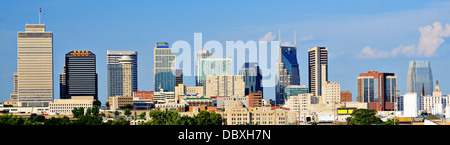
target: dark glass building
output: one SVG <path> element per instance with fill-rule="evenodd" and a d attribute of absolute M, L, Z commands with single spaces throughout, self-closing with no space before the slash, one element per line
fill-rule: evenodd
<path fill-rule="evenodd" d="M 285 69 L 287 69 L 287 74 L 290 75 L 290 85 L 300 85 L 300 84 L 299 65 L 297 59 L 297 54 L 296 47 L 285 46 L 281 46 L 282 60 L 282 61 L 284 64 Z"/>
<path fill-rule="evenodd" d="M 262 82 L 262 73 L 260 68 L 257 63 L 253 62 L 245 62 L 242 67 L 239 71 L 239 75 L 240 75 L 244 76 L 245 90 L 245 95 L 249 95 L 249 93 L 254 92 L 263 91 Z"/>
<path fill-rule="evenodd" d="M 66 94 L 67 98 L 64 99 L 70 99 L 74 96 L 93 96 L 98 101 L 98 77 L 96 71 L 96 59 L 95 54 L 89 51 L 72 51 L 67 53 L 65 58 L 66 74 Z"/>

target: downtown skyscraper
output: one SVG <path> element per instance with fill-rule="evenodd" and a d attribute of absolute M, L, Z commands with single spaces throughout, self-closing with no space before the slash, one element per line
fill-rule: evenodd
<path fill-rule="evenodd" d="M 324 83 L 328 81 L 328 48 L 326 47 L 314 47 L 308 49 L 308 61 L 309 65 L 308 69 L 309 77 L 308 83 L 309 81 L 309 89 L 310 93 L 312 93 L 316 96 L 322 96 L 322 84 L 326 84 Z"/>
<path fill-rule="evenodd" d="M 176 73 L 175 64 L 175 59 L 176 55 L 172 53 L 172 49 L 168 47 L 170 46 L 168 42 L 157 42 L 155 47 L 154 48 L 154 90 L 159 92 L 161 88 L 164 92 L 174 92 L 175 90 L 175 85 L 176 81 L 175 77 Z"/>
<path fill-rule="evenodd" d="M 66 77 L 66 94 L 67 98 L 61 98 L 64 99 L 70 99 L 74 96 L 93 96 L 94 100 L 98 100 L 98 77 L 96 71 L 96 58 L 95 54 L 90 51 L 71 51 L 65 55 Z"/>
<path fill-rule="evenodd" d="M 214 76 L 219 76 L 225 73 L 229 75 L 233 74 L 232 71 L 232 59 L 230 58 L 214 58 L 210 56 L 214 55 L 207 50 L 201 50 L 196 54 L 195 63 L 195 70 L 196 86 L 205 86 L 206 84 L 207 76 L 216 75 Z"/>
<path fill-rule="evenodd" d="M 283 105 L 285 102 L 287 98 L 286 94 L 285 93 L 285 88 L 289 86 L 291 83 L 291 75 L 289 75 L 289 68 L 288 70 L 285 66 L 285 64 L 283 61 L 283 55 L 281 43 L 281 35 L 279 32 L 279 48 L 277 65 L 275 83 L 276 81 L 275 90 L 275 105 Z"/>
<path fill-rule="evenodd" d="M 394 107 L 393 104 L 397 91 L 397 76 L 393 73 L 380 73 L 377 71 L 372 70 L 366 73 L 360 73 L 357 79 L 357 102 L 368 103 L 368 109 L 372 110 L 383 111 L 392 111 Z"/>
<path fill-rule="evenodd" d="M 48 106 L 53 100 L 53 33 L 46 31 L 45 24 L 25 24 L 25 32 L 17 32 L 17 50 L 18 72 L 17 70 L 18 78 L 17 102 L 19 107 L 40 106 Z"/>
<path fill-rule="evenodd" d="M 407 93 L 412 93 L 414 92 L 420 95 L 424 92 L 424 95 L 429 95 L 431 96 L 433 92 L 433 79 L 431 67 L 429 61 L 410 61 L 409 64 L 407 78 Z"/>
<path fill-rule="evenodd" d="M 256 62 L 245 62 L 242 67 L 239 71 L 239 75 L 241 75 L 245 77 L 243 79 L 245 83 L 245 95 L 248 95 L 253 92 L 263 91 L 262 82 L 262 73 L 260 68 Z"/>
<path fill-rule="evenodd" d="M 131 93 L 138 90 L 137 67 L 137 57 L 138 53 L 135 51 L 112 51 L 108 50 L 107 53 L 107 95 L 108 97 L 119 96 L 123 96 L 124 88 L 124 80 L 123 76 L 124 74 L 123 69 L 123 64 L 129 64 L 127 63 L 120 63 L 120 59 L 125 56 L 125 57 L 130 58 L 132 62 L 130 67 L 131 73 L 131 86 Z"/>

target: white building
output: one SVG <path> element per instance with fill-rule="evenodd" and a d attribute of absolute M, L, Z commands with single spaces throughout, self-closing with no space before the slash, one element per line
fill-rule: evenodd
<path fill-rule="evenodd" d="M 322 93 L 323 99 L 324 99 L 322 103 L 326 103 L 329 104 L 335 102 L 335 103 L 339 103 L 340 101 L 340 84 L 335 82 L 327 81 L 323 84 L 322 85 Z"/>
<path fill-rule="evenodd" d="M 160 91 L 161 92 L 156 92 L 155 90 L 154 95 L 154 101 L 159 102 L 165 102 L 166 99 L 176 99 L 175 96 L 175 92 L 163 92 L 162 88 Z"/>
<path fill-rule="evenodd" d="M 313 104 L 314 101 L 312 100 L 315 100 L 314 94 L 310 93 L 305 93 L 307 94 L 299 94 L 295 96 L 292 96 L 288 99 L 286 103 L 287 107 L 294 111 L 299 111 L 299 107 L 300 108 L 301 108 L 300 110 L 309 110 L 310 105 Z"/>
<path fill-rule="evenodd" d="M 93 96 L 89 97 L 90 98 L 82 97 L 72 96 L 72 99 L 56 99 L 51 103 L 49 105 L 50 113 L 53 113 L 61 115 L 72 115 L 72 111 L 76 106 L 76 108 L 83 107 L 85 110 L 85 112 L 87 108 L 92 108 L 93 106 L 93 100 L 94 102 Z"/>
<path fill-rule="evenodd" d="M 419 112 L 418 113 L 420 104 L 418 104 L 419 97 L 418 97 L 417 93 L 408 93 L 403 96 L 404 113 L 403 116 L 406 117 L 417 117 Z"/>
<path fill-rule="evenodd" d="M 245 84 L 243 80 L 243 76 L 241 75 L 228 75 L 225 73 L 221 76 L 216 76 L 218 75 L 211 76 L 207 76 L 206 83 L 206 97 L 217 96 L 231 96 L 244 97 L 245 93 Z"/>

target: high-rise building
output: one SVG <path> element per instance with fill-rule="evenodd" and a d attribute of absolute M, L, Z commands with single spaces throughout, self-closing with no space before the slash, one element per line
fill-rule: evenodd
<path fill-rule="evenodd" d="M 217 76 L 207 76 L 206 89 L 206 95 L 207 97 L 216 96 L 227 96 L 244 97 L 245 91 L 245 85 L 243 80 L 243 76 L 239 75 L 231 75 L 223 74 L 225 75 Z"/>
<path fill-rule="evenodd" d="M 133 94 L 133 88 L 136 88 L 132 85 L 134 85 L 133 80 L 133 67 L 132 69 L 133 63 L 133 59 L 129 56 L 122 56 L 120 60 L 119 58 L 119 63 L 121 64 L 122 72 L 122 81 L 123 79 L 122 85 L 123 91 L 122 96 L 126 97 L 134 95 Z"/>
<path fill-rule="evenodd" d="M 433 89 L 433 79 L 431 67 L 429 61 L 410 61 L 409 64 L 407 78 L 407 93 L 412 93 L 414 92 L 420 95 L 423 91 L 425 94 L 423 95 L 432 95 Z"/>
<path fill-rule="evenodd" d="M 96 58 L 95 54 L 90 51 L 71 51 L 66 54 L 65 60 L 66 72 L 66 94 L 70 100 L 74 96 L 93 96 L 95 100 L 98 100 L 98 77 L 96 71 Z"/>
<path fill-rule="evenodd" d="M 230 74 L 232 74 L 232 59 L 230 58 L 215 58 L 209 57 L 213 55 L 206 50 L 200 50 L 196 55 L 196 75 L 196 86 L 205 86 L 206 82 L 206 78 L 207 76 L 216 75 L 216 76 L 221 75 L 225 73 Z"/>
<path fill-rule="evenodd" d="M 281 46 L 281 55 L 282 59 L 281 60 L 284 64 L 284 68 L 287 69 L 287 74 L 290 75 L 290 85 L 300 85 L 300 81 L 299 66 L 297 59 L 297 55 L 296 46 L 292 47 L 293 46 Z"/>
<path fill-rule="evenodd" d="M 168 47 L 170 46 L 168 42 L 157 42 L 155 47 L 154 48 L 154 90 L 158 92 L 161 88 L 165 92 L 173 92 L 175 87 L 175 77 L 176 73 L 175 64 L 175 59 L 176 55 L 172 53 L 172 49 Z"/>
<path fill-rule="evenodd" d="M 322 96 L 322 84 L 323 84 L 328 81 L 328 48 L 326 47 L 314 47 L 308 49 L 308 53 L 309 55 L 308 59 L 309 65 L 308 71 L 309 75 L 309 85 L 310 93 L 312 93 L 316 96 Z"/>
<path fill-rule="evenodd" d="M 289 75 L 289 70 L 285 67 L 285 63 L 283 61 L 283 55 L 281 43 L 281 35 L 279 32 L 279 48 L 277 65 L 275 83 L 276 81 L 275 92 L 275 105 L 283 105 L 287 99 L 287 97 L 284 91 L 286 90 L 284 89 L 292 83 L 290 83 L 291 79 L 291 75 Z"/>
<path fill-rule="evenodd" d="M 131 58 L 132 60 L 131 68 L 132 74 L 131 79 L 132 91 L 137 91 L 138 89 L 137 68 L 137 57 L 138 53 L 135 51 L 112 51 L 108 50 L 107 53 L 107 93 L 108 97 L 113 96 L 123 96 L 123 77 L 122 66 L 119 61 L 123 56 L 127 56 Z"/>
<path fill-rule="evenodd" d="M 245 62 L 242 67 L 239 71 L 239 75 L 240 75 L 244 76 L 245 88 L 245 95 L 249 95 L 249 93 L 254 92 L 263 91 L 262 82 L 262 73 L 260 68 L 257 63 L 251 62 Z"/>
<path fill-rule="evenodd" d="M 63 72 L 61 73 L 60 74 L 60 99 L 69 99 L 69 97 L 68 97 L 66 92 L 67 90 L 66 75 L 66 67 L 64 64 L 63 68 Z"/>
<path fill-rule="evenodd" d="M 46 31 L 45 24 L 26 24 L 25 28 L 25 32 L 17 32 L 18 64 L 18 83 L 17 102 L 19 107 L 36 106 L 48 106 L 53 100 L 53 33 Z"/>
<path fill-rule="evenodd" d="M 357 79 L 357 101 L 360 102 L 368 103 L 368 109 L 380 111 L 386 111 L 394 109 L 393 103 L 397 88 L 397 76 L 393 73 L 380 73 L 372 70 L 367 73 L 360 73 Z"/>
<path fill-rule="evenodd" d="M 178 84 L 183 84 L 183 73 L 182 69 L 176 69 L 176 74 L 175 79 L 176 81 L 175 86 L 178 86 Z"/>

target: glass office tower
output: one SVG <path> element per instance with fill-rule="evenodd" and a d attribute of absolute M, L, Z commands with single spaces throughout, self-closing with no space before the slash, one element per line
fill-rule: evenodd
<path fill-rule="evenodd" d="M 107 93 L 108 97 L 115 96 L 123 96 L 123 77 L 122 66 L 119 61 L 123 56 L 129 56 L 132 60 L 131 67 L 132 75 L 131 73 L 132 81 L 132 91 L 138 91 L 137 66 L 137 57 L 138 53 L 135 51 L 112 51 L 108 50 L 107 53 Z"/>
<path fill-rule="evenodd" d="M 168 42 L 157 42 L 155 47 L 154 48 L 154 90 L 159 92 L 161 89 L 165 92 L 174 92 L 175 90 L 175 84 L 176 82 L 175 77 L 176 73 L 175 64 L 175 59 L 176 55 L 172 53 L 172 49 L 168 47 L 170 46 Z"/>
<path fill-rule="evenodd" d="M 423 90 L 425 96 L 426 95 L 430 95 L 431 97 L 433 90 L 433 79 L 432 72 L 429 61 L 410 61 L 409 64 L 407 78 L 407 93 L 410 93 L 415 92 L 419 95 L 421 95 Z"/>
<path fill-rule="evenodd" d="M 67 53 L 65 58 L 66 74 L 66 85 L 67 99 L 71 99 L 73 95 L 74 96 L 93 96 L 98 101 L 98 77 L 96 71 L 96 58 L 95 54 L 90 51 L 72 51 Z"/>

